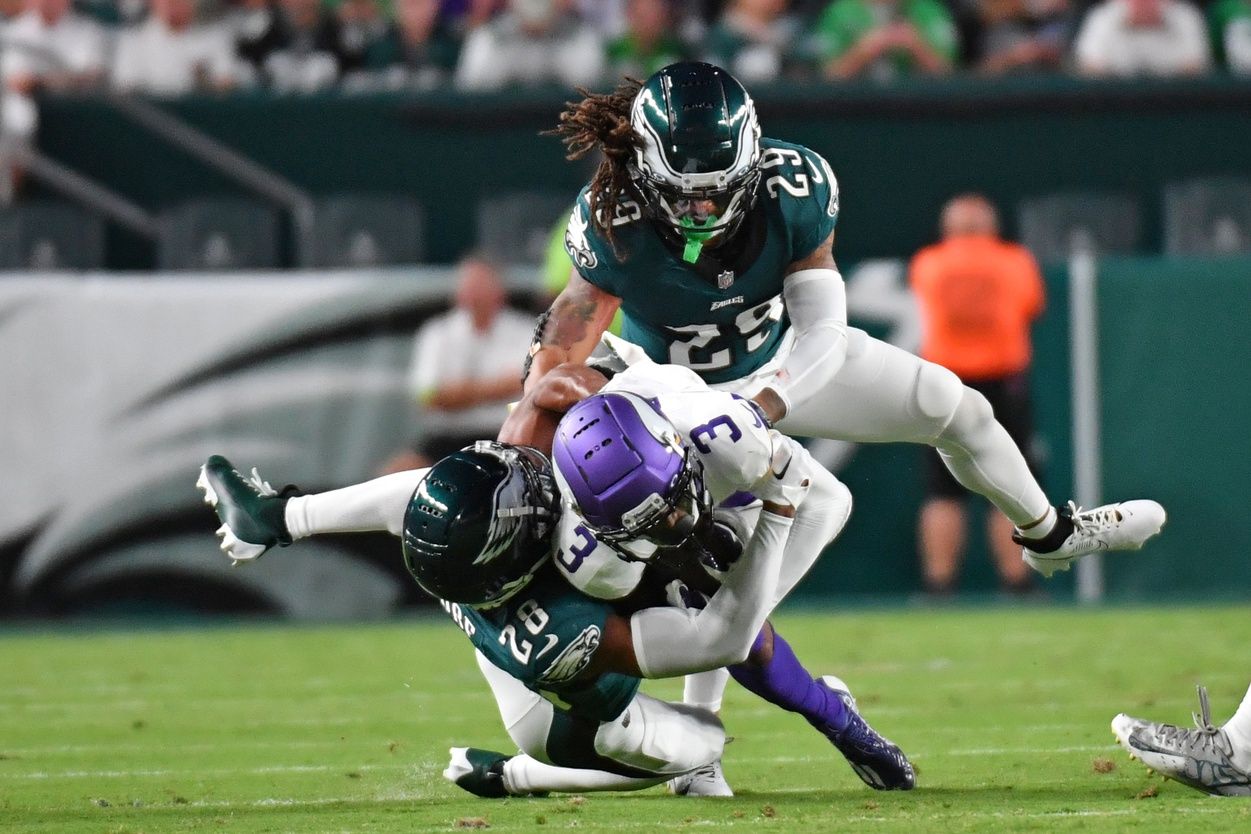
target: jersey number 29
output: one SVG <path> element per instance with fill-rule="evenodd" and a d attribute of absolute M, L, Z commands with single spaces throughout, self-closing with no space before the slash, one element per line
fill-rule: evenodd
<path fill-rule="evenodd" d="M 779 295 L 738 314 L 732 327 L 713 324 L 703 324 L 668 327 L 669 331 L 677 338 L 686 337 L 683 341 L 671 341 L 669 348 L 670 362 L 697 371 L 714 371 L 729 367 L 734 360 L 733 344 L 741 337 L 744 353 L 752 353 L 768 340 L 773 325 L 780 321 L 784 312 L 783 300 Z"/>

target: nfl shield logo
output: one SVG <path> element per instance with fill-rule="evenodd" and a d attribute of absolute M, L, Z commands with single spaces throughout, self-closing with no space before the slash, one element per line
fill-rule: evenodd
<path fill-rule="evenodd" d="M 733 285 L 735 278 L 734 272 L 728 271 L 723 271 L 718 275 L 717 282 L 718 289 L 725 290 L 729 288 Z"/>

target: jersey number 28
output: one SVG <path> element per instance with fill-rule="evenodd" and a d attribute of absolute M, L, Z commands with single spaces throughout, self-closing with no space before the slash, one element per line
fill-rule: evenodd
<path fill-rule="evenodd" d="M 541 636 L 550 619 L 548 615 L 533 598 L 521 604 L 516 611 L 516 616 L 526 631 L 531 635 L 537 637 Z M 533 652 L 533 645 L 530 640 L 518 638 L 517 626 L 511 623 L 502 627 L 498 643 L 507 646 L 516 660 L 523 665 L 529 663 Z M 559 637 L 553 634 L 545 635 L 546 643 L 535 658 L 542 657 L 559 643 Z"/>

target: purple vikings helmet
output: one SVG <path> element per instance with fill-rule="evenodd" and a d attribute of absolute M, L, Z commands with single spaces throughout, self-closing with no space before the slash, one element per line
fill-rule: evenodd
<path fill-rule="evenodd" d="M 553 443 L 553 464 L 558 485 L 601 539 L 613 542 L 644 537 L 665 548 L 679 545 L 692 535 L 701 519 L 710 517 L 710 500 L 703 484 L 701 467 L 671 423 L 643 398 L 622 392 L 596 394 L 573 406 L 560 421 Z"/>

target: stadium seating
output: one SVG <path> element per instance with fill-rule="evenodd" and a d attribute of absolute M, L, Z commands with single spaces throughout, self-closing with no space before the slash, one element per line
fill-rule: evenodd
<path fill-rule="evenodd" d="M 1076 252 L 1091 252 L 1099 254 L 1124 254 L 1137 250 L 1140 238 L 1139 207 L 1133 199 L 1122 195 L 1091 192 L 1067 192 L 1047 195 L 1023 200 L 1018 207 L 1019 240 L 1042 262 L 1064 261 Z"/>
<path fill-rule="evenodd" d="M 1163 205 L 1165 253 L 1175 255 L 1227 255 L 1251 252 L 1251 180 L 1230 178 L 1204 178 L 1172 183 L 1166 186 Z"/>
<path fill-rule="evenodd" d="M 158 268 L 169 270 L 219 270 L 245 268 L 273 268 L 279 265 L 279 212 L 265 204 L 245 199 L 220 197 L 191 200 L 160 214 L 157 253 Z"/>
<path fill-rule="evenodd" d="M 104 261 L 104 222 L 98 216 L 70 204 L 51 201 L 34 201 L 12 205 L 0 212 L 0 270 L 84 270 L 102 268 Z"/>
<path fill-rule="evenodd" d="M 571 195 L 567 193 L 537 192 L 513 192 L 479 202 L 477 216 L 478 242 L 488 255 L 502 263 L 513 264 L 538 265 L 543 261 L 554 227 L 572 208 Z"/>
<path fill-rule="evenodd" d="M 421 263 L 425 257 L 424 213 L 420 204 L 412 198 L 396 195 L 374 194 L 340 194 L 321 200 L 316 207 L 310 265 L 320 267 L 367 267 L 383 265 Z"/>

